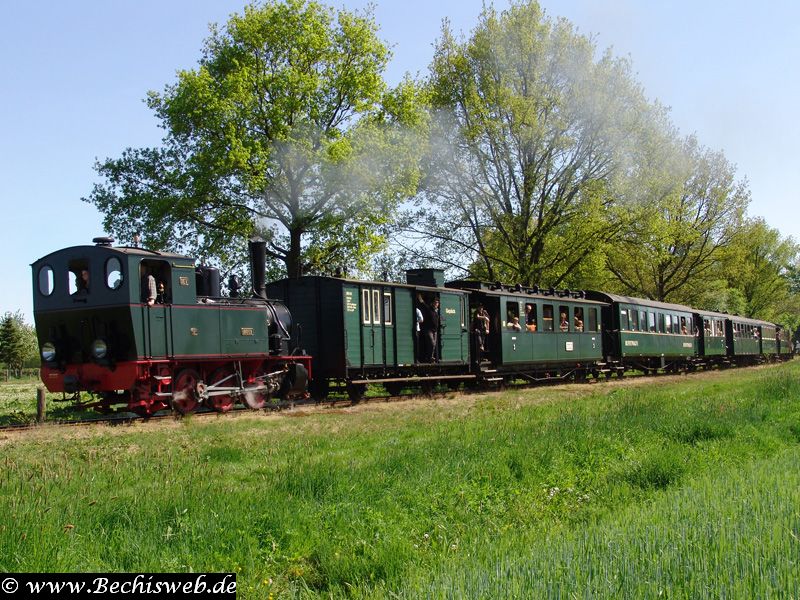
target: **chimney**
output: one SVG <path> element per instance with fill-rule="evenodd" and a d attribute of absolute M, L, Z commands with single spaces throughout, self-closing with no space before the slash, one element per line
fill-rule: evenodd
<path fill-rule="evenodd" d="M 254 238 L 249 241 L 249 251 L 251 267 L 251 275 L 254 297 L 266 298 L 266 264 L 266 242 L 259 238 Z"/>

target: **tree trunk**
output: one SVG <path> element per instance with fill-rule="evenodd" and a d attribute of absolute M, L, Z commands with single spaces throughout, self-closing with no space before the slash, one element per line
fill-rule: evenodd
<path fill-rule="evenodd" d="M 286 258 L 287 276 L 291 278 L 301 277 L 303 273 L 301 238 L 303 231 L 301 228 L 293 228 L 289 230 L 290 238 L 290 246 Z"/>

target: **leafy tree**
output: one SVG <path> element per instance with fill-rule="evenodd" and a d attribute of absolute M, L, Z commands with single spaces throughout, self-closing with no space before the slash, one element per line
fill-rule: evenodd
<path fill-rule="evenodd" d="M 567 20 L 550 21 L 535 1 L 514 4 L 501 13 L 486 7 L 469 40 L 457 41 L 446 23 L 435 51 L 429 84 L 433 110 L 431 155 L 419 211 L 411 217 L 405 231 L 415 241 L 419 259 L 468 270 L 470 275 L 528 284 L 541 283 L 563 284 L 617 235 L 621 227 L 610 210 L 616 200 L 608 182 L 618 163 L 617 156 L 646 112 L 646 104 L 625 60 L 615 59 L 608 52 L 595 61 L 595 48 L 591 40 L 578 34 Z"/>
<path fill-rule="evenodd" d="M 20 313 L 13 314 L 9 312 L 5 314 L 0 324 L 0 360 L 5 364 L 7 368 L 18 373 L 30 357 L 31 351 L 30 337 Z M 36 353 L 35 339 L 32 353 Z"/>
<path fill-rule="evenodd" d="M 787 265 L 784 276 L 785 276 L 791 293 L 800 295 L 800 258 L 793 264 Z"/>
<path fill-rule="evenodd" d="M 96 186 L 88 199 L 105 215 L 104 226 L 124 240 L 141 231 L 145 245 L 218 257 L 224 262 L 238 260 L 246 237 L 258 233 L 268 241 L 268 257 L 280 262 L 291 277 L 309 270 L 323 271 L 341 263 L 361 264 L 385 242 L 376 231 L 390 218 L 395 202 L 417 188 L 413 167 L 417 156 L 401 123 L 413 128 L 422 123 L 416 107 L 418 92 L 409 80 L 389 91 L 381 77 L 390 53 L 377 36 L 377 27 L 369 12 L 362 14 L 333 10 L 311 0 L 278 0 L 246 7 L 243 14 L 232 16 L 223 30 L 213 26 L 197 68 L 179 72 L 177 80 L 160 93 L 150 92 L 148 102 L 166 132 L 161 148 L 127 149 L 120 158 L 102 161 L 95 166 L 104 181 Z"/>
<path fill-rule="evenodd" d="M 736 182 L 734 169 L 721 152 L 713 152 L 701 146 L 693 136 L 680 140 L 669 127 L 656 133 L 650 144 L 642 147 L 637 170 L 628 183 L 640 192 L 628 201 L 626 207 L 632 217 L 623 234 L 608 254 L 607 264 L 622 291 L 656 300 L 695 303 L 705 294 L 723 249 L 731 244 L 740 228 L 749 199 L 749 192 L 745 182 Z"/>
<path fill-rule="evenodd" d="M 796 259 L 800 250 L 793 240 L 783 237 L 777 229 L 769 227 L 763 218 L 755 218 L 747 221 L 722 257 L 721 267 L 730 286 L 741 291 L 745 305 L 744 315 L 751 317 L 769 319 L 775 319 L 779 307 L 785 303 L 790 293 L 789 269 Z"/>

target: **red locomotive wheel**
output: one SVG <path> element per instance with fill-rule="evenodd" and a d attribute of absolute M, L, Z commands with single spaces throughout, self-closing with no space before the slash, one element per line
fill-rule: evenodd
<path fill-rule="evenodd" d="M 249 409 L 263 409 L 269 401 L 271 397 L 267 390 L 264 387 L 265 382 L 256 378 L 265 376 L 266 371 L 263 367 L 259 367 L 248 379 L 244 386 L 243 402 Z M 260 387 L 263 389 L 258 389 Z"/>
<path fill-rule="evenodd" d="M 233 397 L 230 393 L 218 394 L 214 387 L 218 385 L 223 388 L 237 387 L 237 378 L 232 376 L 234 372 L 232 368 L 228 366 L 223 366 L 215 370 L 209 378 L 208 398 L 206 400 L 206 405 L 211 409 L 218 412 L 227 412 L 231 410 L 235 403 Z"/>
<path fill-rule="evenodd" d="M 196 392 L 197 385 L 200 380 L 200 375 L 196 370 L 188 368 L 182 370 L 177 373 L 173 380 L 172 408 L 176 411 L 183 415 L 191 413 L 197 408 L 198 404 Z"/>

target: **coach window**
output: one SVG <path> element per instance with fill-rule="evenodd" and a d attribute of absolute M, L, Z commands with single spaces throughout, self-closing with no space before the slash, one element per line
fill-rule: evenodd
<path fill-rule="evenodd" d="M 639 324 L 638 311 L 634 310 L 630 310 L 630 331 L 639 331 Z"/>
<path fill-rule="evenodd" d="M 599 325 L 597 317 L 597 308 L 589 308 L 588 311 L 588 331 L 593 332 L 599 331 Z"/>
<path fill-rule="evenodd" d="M 559 325 L 560 331 L 564 332 L 568 332 L 570 330 L 569 315 L 569 310 L 568 306 L 562 305 L 559 308 Z"/>
<path fill-rule="evenodd" d="M 665 329 L 666 333 L 672 333 L 672 316 L 668 314 L 664 316 L 665 325 Z"/>
<path fill-rule="evenodd" d="M 533 332 L 537 331 L 537 306 L 531 303 L 527 303 L 525 309 L 526 313 L 525 322 L 525 327 L 527 331 Z"/>
<path fill-rule="evenodd" d="M 42 295 L 46 296 L 50 296 L 54 289 L 54 273 L 52 267 L 47 264 L 39 269 L 38 280 L 39 290 Z"/>
<path fill-rule="evenodd" d="M 392 297 L 390 292 L 383 292 L 383 310 L 384 324 L 388 325 L 392 325 Z"/>
<path fill-rule="evenodd" d="M 629 322 L 628 311 L 625 309 L 620 309 L 620 330 L 628 330 L 630 327 Z M 591 331 L 591 326 L 590 329 Z"/>
<path fill-rule="evenodd" d="M 554 332 L 554 324 L 553 305 L 544 304 L 542 308 L 543 308 L 543 325 L 542 330 L 546 332 Z"/>
<path fill-rule="evenodd" d="M 362 323 L 366 325 L 372 324 L 371 323 L 370 308 L 371 304 L 370 297 L 370 290 L 366 289 L 362 289 Z"/>
<path fill-rule="evenodd" d="M 522 327 L 519 316 L 519 303 L 516 301 L 508 301 L 506 304 L 506 328 L 512 330 L 521 331 Z"/>
<path fill-rule="evenodd" d="M 655 313 L 651 312 L 647 312 L 648 320 L 648 328 L 649 332 L 656 332 L 656 318 Z"/>
<path fill-rule="evenodd" d="M 380 290 L 372 290 L 372 323 L 376 325 L 381 325 L 381 315 L 380 310 L 381 306 L 380 301 Z"/>
<path fill-rule="evenodd" d="M 112 257 L 106 261 L 105 270 L 105 276 L 106 284 L 109 289 L 115 290 L 121 287 L 123 281 L 122 268 L 120 261 L 117 257 Z"/>

